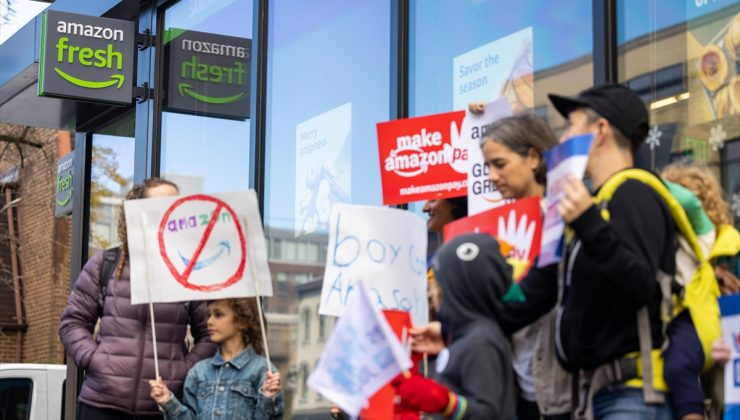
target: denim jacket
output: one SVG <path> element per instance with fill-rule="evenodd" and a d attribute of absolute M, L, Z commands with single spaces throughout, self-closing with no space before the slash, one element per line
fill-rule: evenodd
<path fill-rule="evenodd" d="M 253 420 L 282 419 L 283 411 L 283 398 L 281 393 L 274 398 L 267 398 L 258 391 L 265 379 L 268 362 L 251 348 L 247 348 L 230 361 L 224 361 L 219 348 L 214 357 L 200 361 L 190 370 L 185 381 L 182 403 L 173 396 L 170 401 L 162 405 L 167 419 L 179 420 L 204 419 L 232 419 Z"/>

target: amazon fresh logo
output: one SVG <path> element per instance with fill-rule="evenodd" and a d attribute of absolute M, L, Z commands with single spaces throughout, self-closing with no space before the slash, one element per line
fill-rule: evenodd
<path fill-rule="evenodd" d="M 249 94 L 251 51 L 251 40 L 249 39 L 170 28 L 165 36 L 168 68 L 168 89 L 165 110 L 224 118 L 246 119 L 249 115 Z"/>
<path fill-rule="evenodd" d="M 39 89 L 42 96 L 55 96 L 99 102 L 130 103 L 132 94 L 134 39 L 134 22 L 49 11 L 43 16 L 42 35 L 43 41 Z"/>
<path fill-rule="evenodd" d="M 57 176 L 55 202 L 55 214 L 57 217 L 69 214 L 72 210 L 73 184 L 73 153 L 71 153 L 59 159 L 57 163 Z"/>
<path fill-rule="evenodd" d="M 245 84 L 244 75 L 245 71 L 242 62 L 238 61 L 234 61 L 231 66 L 210 65 L 199 62 L 198 56 L 193 55 L 189 61 L 186 61 L 181 64 L 181 76 L 183 80 L 217 83 L 224 83 L 228 85 L 242 86 Z M 226 104 L 234 102 L 247 95 L 243 90 L 232 95 L 220 97 L 197 93 L 193 88 L 193 83 L 181 82 L 178 85 L 178 91 L 181 96 L 189 96 L 199 101 L 211 104 Z"/>

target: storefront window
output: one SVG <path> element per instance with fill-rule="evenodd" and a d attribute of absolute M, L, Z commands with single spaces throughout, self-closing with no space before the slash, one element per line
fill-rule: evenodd
<path fill-rule="evenodd" d="M 428 0 L 411 0 L 410 5 L 410 116 L 417 116 L 466 109 L 469 103 L 475 101 L 491 102 L 504 97 L 513 112 L 530 111 L 546 118 L 557 132 L 563 127 L 564 121 L 549 103 L 547 93 L 572 95 L 590 86 L 593 79 L 592 47 L 592 0 L 575 0 L 556 2 L 545 0 L 514 2 L 502 0 L 470 0 L 447 2 Z M 420 214 L 423 203 L 411 203 L 410 209 Z M 433 234 L 430 238 L 430 250 L 438 240 Z"/>
<path fill-rule="evenodd" d="M 205 2 L 193 0 L 182 0 L 165 11 L 165 30 L 163 34 L 166 52 L 165 65 L 167 96 L 162 121 L 162 151 L 161 170 L 162 176 L 177 183 L 184 194 L 246 190 L 249 186 L 250 162 L 250 130 L 249 111 L 252 50 L 251 45 L 252 33 L 253 0 L 221 0 Z"/>
<path fill-rule="evenodd" d="M 740 2 L 735 0 L 685 1 L 680 8 L 671 0 L 619 0 L 618 8 L 619 79 L 638 93 L 649 107 L 651 126 L 646 142 L 637 155 L 638 166 L 659 170 L 671 161 L 682 160 L 702 162 L 708 165 L 723 183 L 729 199 L 740 187 L 740 179 L 737 175 L 738 160 L 737 145 L 740 132 L 738 125 L 740 121 L 740 85 L 738 52 L 740 48 Z M 734 211 L 737 215 L 739 204 L 736 199 Z"/>
<path fill-rule="evenodd" d="M 119 216 L 123 200 L 128 190 L 132 185 L 134 174 L 134 151 L 135 145 L 134 114 L 130 113 L 101 130 L 93 134 L 90 201 L 89 256 L 97 252 L 120 244 L 117 231 Z"/>
<path fill-rule="evenodd" d="M 298 307 L 315 308 L 318 303 L 327 241 L 327 227 L 332 205 L 338 203 L 381 205 L 381 192 L 375 123 L 390 119 L 390 20 L 391 2 L 387 0 L 300 2 L 285 0 L 274 0 L 269 3 L 267 95 L 265 215 L 266 235 L 271 238 L 283 238 L 279 253 L 270 254 L 271 271 L 276 274 L 278 267 L 289 266 L 294 275 L 289 282 L 274 282 L 275 296 L 288 296 L 290 308 L 296 319 L 292 325 L 270 325 L 270 342 L 280 342 L 279 335 L 292 335 L 298 323 Z M 308 342 L 292 341 L 292 348 L 275 349 L 274 362 L 282 372 L 290 372 L 299 385 L 305 379 L 300 366 L 312 366 L 322 350 L 314 333 Z M 286 390 L 286 402 L 293 416 L 311 413 L 327 413 L 328 403 L 316 403 L 317 397 L 304 398 L 310 390 L 298 388 Z M 302 291 L 299 296 L 293 291 L 300 282 Z"/>

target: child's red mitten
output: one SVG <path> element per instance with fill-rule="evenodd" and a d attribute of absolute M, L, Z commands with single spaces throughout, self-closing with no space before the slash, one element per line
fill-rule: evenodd
<path fill-rule="evenodd" d="M 401 399 L 401 403 L 404 407 L 419 411 L 430 413 L 437 413 L 445 411 L 448 407 L 450 399 L 450 393 L 447 388 L 430 379 L 425 378 L 418 374 L 412 374 L 409 378 L 399 375 L 392 383 Z"/>

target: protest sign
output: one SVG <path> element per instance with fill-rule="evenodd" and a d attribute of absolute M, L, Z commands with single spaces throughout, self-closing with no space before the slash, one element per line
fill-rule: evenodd
<path fill-rule="evenodd" d="M 467 233 L 487 233 L 512 246 L 506 261 L 514 267 L 514 278 L 518 281 L 526 274 L 539 254 L 542 231 L 542 213 L 539 197 L 530 197 L 449 223 L 444 228 L 444 241 L 447 242 L 457 236 Z M 506 246 L 502 245 L 502 249 Z"/>
<path fill-rule="evenodd" d="M 731 346 L 731 359 L 725 366 L 724 379 L 725 401 L 725 410 L 724 419 L 728 420 L 740 418 L 740 295 L 736 294 L 719 298 L 719 303 L 721 315 L 721 325 L 723 333 L 723 340 Z"/>
<path fill-rule="evenodd" d="M 384 205 L 407 203 L 414 201 L 462 196 L 467 195 L 467 170 L 468 150 L 460 136 L 460 130 L 465 114 L 464 110 L 446 113 L 391 121 L 377 124 L 379 156 Z"/>
<path fill-rule="evenodd" d="M 409 355 L 396 337 L 382 314 L 375 304 L 375 300 L 370 291 L 362 281 L 356 284 L 356 291 L 349 296 L 349 302 L 337 323 L 315 369 L 309 377 L 307 382 L 310 387 L 354 417 L 358 415 L 370 397 L 404 370 L 408 370 L 412 365 Z"/>
<path fill-rule="evenodd" d="M 384 420 L 393 418 L 394 406 L 395 388 L 388 382 L 369 399 L 368 405 L 361 412 L 360 417 L 364 420 Z M 395 310 L 384 310 L 383 315 L 397 338 L 402 341 L 408 339 L 408 333 L 412 326 L 410 317 L 408 312 Z M 416 371 L 416 365 L 421 355 L 418 353 L 412 353 L 412 362 L 413 366 L 412 370 Z"/>
<path fill-rule="evenodd" d="M 589 151 L 593 138 L 592 133 L 573 137 L 544 153 L 548 168 L 547 177 L 547 207 L 544 218 L 541 255 L 537 265 L 540 267 L 560 261 L 562 255 L 564 223 L 557 209 L 563 194 L 564 183 L 570 175 L 579 179 L 583 178 L 588 160 Z"/>
<path fill-rule="evenodd" d="M 468 153 L 468 214 L 473 215 L 506 204 L 506 202 L 489 178 L 489 171 L 484 159 L 480 144 L 486 129 L 497 120 L 511 115 L 511 109 L 507 99 L 501 98 L 486 105 L 484 112 L 480 114 L 476 114 L 467 109 L 460 136 L 467 145 Z"/>
<path fill-rule="evenodd" d="M 151 302 L 169 302 L 255 296 L 257 291 L 261 295 L 272 296 L 272 290 L 263 231 L 258 210 L 256 194 L 252 191 L 245 192 L 130 200 L 124 201 L 131 271 L 131 299 L 134 304 L 149 302 L 147 275 L 151 280 Z M 254 290 L 257 278 L 259 282 L 258 290 Z"/>
<path fill-rule="evenodd" d="M 396 309 L 410 311 L 415 325 L 428 323 L 426 264 L 427 236 L 426 225 L 423 219 L 417 215 L 404 210 L 377 207 L 335 204 L 330 218 L 328 249 L 319 312 L 324 315 L 340 316 L 358 281 L 363 280 L 379 309 Z"/>

